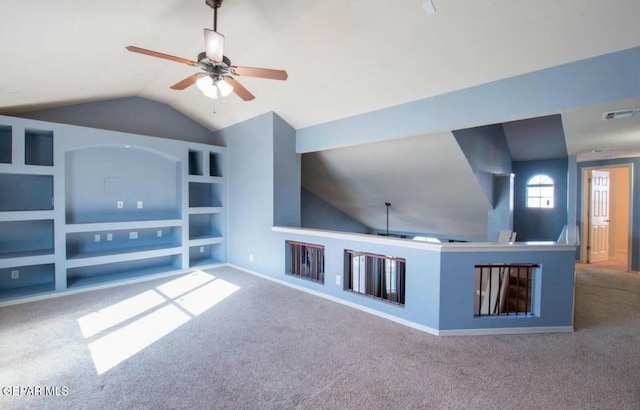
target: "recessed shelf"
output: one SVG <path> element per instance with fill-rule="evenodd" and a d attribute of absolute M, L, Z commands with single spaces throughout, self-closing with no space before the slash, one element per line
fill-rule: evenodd
<path fill-rule="evenodd" d="M 12 127 L 5 125 L 0 125 L 0 163 L 10 164 L 12 161 Z"/>
<path fill-rule="evenodd" d="M 181 255 L 168 255 L 166 256 L 150 258 L 132 261 L 109 263 L 98 265 L 73 268 L 67 270 L 67 287 L 70 289 L 128 280 L 177 270 L 181 268 Z"/>
<path fill-rule="evenodd" d="M 0 212 L 15 211 L 53 210 L 53 175 L 47 175 L 15 174 L 3 173 L 0 176 Z"/>
<path fill-rule="evenodd" d="M 24 221 L 4 221 L 0 222 L 0 258 L 10 258 L 36 256 L 54 253 L 54 224 L 53 220 L 26 220 Z"/>
<path fill-rule="evenodd" d="M 174 158 L 161 155 L 155 152 L 131 147 L 91 147 L 65 153 L 65 167 L 66 223 L 71 224 L 84 223 L 119 222 L 181 218 L 182 202 L 181 198 L 183 179 L 182 164 Z"/>
<path fill-rule="evenodd" d="M 189 182 L 189 207 L 221 207 L 222 203 L 223 185 L 216 183 Z"/>
<path fill-rule="evenodd" d="M 25 129 L 25 165 L 53 166 L 53 131 L 30 129 Z"/>
<path fill-rule="evenodd" d="M 222 158 L 220 154 L 213 152 L 209 152 L 209 176 L 216 177 L 223 177 L 222 168 Z"/>
<path fill-rule="evenodd" d="M 43 264 L 41 265 L 34 265 L 4 268 L 0 269 L 0 299 L 6 299 L 32 295 L 45 292 L 51 292 L 55 290 L 55 264 Z"/>
<path fill-rule="evenodd" d="M 220 244 L 213 244 L 211 245 L 207 245 L 191 246 L 189 249 L 189 266 L 190 268 L 208 265 L 220 264 L 223 259 L 223 246 Z"/>
<path fill-rule="evenodd" d="M 222 237 L 223 233 L 223 214 L 191 214 L 189 217 L 189 238 L 190 240 L 207 238 Z"/>
<path fill-rule="evenodd" d="M 179 247 L 181 242 L 181 228 L 175 227 L 164 227 L 162 228 L 131 229 L 72 233 L 68 233 L 66 239 L 67 259 L 89 258 L 135 252 L 142 252 Z"/>
<path fill-rule="evenodd" d="M 204 175 L 203 170 L 203 154 L 201 151 L 189 150 L 188 163 L 189 171 L 189 175 Z"/>
<path fill-rule="evenodd" d="M 79 232 L 83 232 L 125 230 L 140 229 L 155 228 L 178 227 L 182 226 L 182 219 L 168 219 L 166 220 L 159 220 L 120 222 L 106 222 L 86 223 L 70 224 L 66 225 L 66 233 Z"/>

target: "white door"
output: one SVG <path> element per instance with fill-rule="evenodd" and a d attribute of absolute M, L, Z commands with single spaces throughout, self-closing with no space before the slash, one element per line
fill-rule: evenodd
<path fill-rule="evenodd" d="M 596 170 L 592 170 L 590 181 L 590 212 L 589 216 L 590 224 L 590 231 L 588 247 L 588 262 L 591 263 L 607 261 L 609 257 L 609 203 L 610 181 L 610 175 L 608 171 Z"/>

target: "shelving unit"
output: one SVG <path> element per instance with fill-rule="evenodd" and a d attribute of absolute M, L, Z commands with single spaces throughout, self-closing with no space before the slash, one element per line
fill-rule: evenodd
<path fill-rule="evenodd" d="M 70 289 L 93 286 L 108 283 L 118 282 L 180 270 L 182 265 L 181 261 L 182 255 L 181 256 L 182 249 L 175 249 L 175 253 L 162 256 L 150 256 L 134 259 L 138 255 L 127 255 L 126 260 L 115 262 L 101 263 L 84 266 L 67 268 L 67 287 Z"/>
<path fill-rule="evenodd" d="M 52 262 L 50 263 L 31 265 L 22 265 L 18 264 L 10 267 L 0 267 L 0 300 L 17 298 L 51 292 L 55 291 L 55 266 Z"/>
<path fill-rule="evenodd" d="M 224 199 L 225 195 L 224 166 L 223 155 L 219 152 L 208 150 L 197 151 L 191 150 L 189 154 L 190 162 L 190 170 L 188 196 L 189 213 L 188 218 L 189 259 L 188 263 L 190 268 L 218 264 L 226 260 L 225 235 L 225 216 Z"/>
<path fill-rule="evenodd" d="M 33 165 L 53 166 L 53 131 L 27 129 L 0 122 L 0 164 L 4 164 L 0 173 L 0 301 L 53 292 L 55 291 L 55 253 L 54 176 L 51 168 L 37 170 L 28 168 Z M 19 139 L 24 139 L 24 163 L 21 156 L 16 157 L 14 150 L 23 146 Z"/>
<path fill-rule="evenodd" d="M 146 279 L 226 262 L 225 213 L 225 148 L 202 144 L 0 116 L 0 304 L 34 296 Z"/>
<path fill-rule="evenodd" d="M 54 225 L 53 220 L 22 220 L 20 221 L 0 221 L 0 259 L 28 257 L 43 255 L 54 255 Z"/>
<path fill-rule="evenodd" d="M 12 126 L 0 125 L 0 163 L 9 164 L 12 162 Z"/>
<path fill-rule="evenodd" d="M 13 173 L 0 173 L 0 212 L 19 211 L 53 210 L 53 175 L 11 174 Z"/>
<path fill-rule="evenodd" d="M 25 164 L 29 165 L 48 166 L 53 166 L 53 131 L 30 129 L 25 129 Z"/>

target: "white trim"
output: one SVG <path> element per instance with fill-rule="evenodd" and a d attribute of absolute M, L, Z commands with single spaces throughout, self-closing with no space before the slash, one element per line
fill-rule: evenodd
<path fill-rule="evenodd" d="M 382 236 L 335 231 L 307 228 L 284 227 L 280 226 L 271 226 L 272 232 L 277 232 L 308 236 L 321 237 L 331 239 L 339 239 L 363 242 L 393 246 L 426 250 L 433 251 L 440 251 L 442 244 L 431 243 L 406 239 Z"/>
<path fill-rule="evenodd" d="M 550 326 L 546 327 L 529 327 L 507 328 L 497 328 L 475 329 L 465 329 L 443 330 L 438 331 L 440 336 L 465 336 L 488 335 L 522 334 L 549 333 L 569 333 L 574 332 L 573 326 Z"/>
<path fill-rule="evenodd" d="M 225 266 L 222 262 L 214 264 L 204 265 L 186 269 L 173 270 L 173 271 L 155 274 L 128 279 L 124 279 L 112 282 L 106 282 L 102 284 L 88 286 L 75 289 L 69 289 L 22 297 L 5 301 L 0 301 L 0 307 L 27 303 L 82 293 L 111 288 L 126 285 L 150 281 L 179 275 L 201 270 L 215 268 Z"/>
<path fill-rule="evenodd" d="M 330 301 L 334 302 L 371 314 L 412 328 L 421 331 L 434 335 L 439 335 L 439 331 L 436 329 L 403 319 L 369 308 L 332 296 L 303 287 L 266 275 L 231 264 L 227 264 L 227 266 L 264 279 L 289 287 L 317 296 Z"/>
<path fill-rule="evenodd" d="M 335 297 L 303 287 L 263 274 L 235 265 L 227 263 L 226 266 L 230 267 L 255 276 L 301 291 L 371 314 L 435 336 L 491 335 L 512 334 L 556 333 L 574 332 L 573 325 L 569 326 L 533 327 L 503 328 L 469 329 L 442 330 L 436 329 L 403 319 Z"/>
<path fill-rule="evenodd" d="M 633 162 L 622 162 L 615 164 L 603 164 L 583 167 L 580 177 L 582 192 L 578 193 L 581 197 L 581 209 L 578 210 L 581 216 L 582 220 L 580 232 L 580 254 L 579 263 L 588 263 L 588 250 L 587 252 L 588 241 L 589 219 L 587 215 L 590 205 L 589 194 L 590 196 L 590 188 L 588 182 L 589 172 L 593 170 L 598 170 L 616 168 L 627 168 L 629 175 L 629 184 L 628 225 L 627 256 L 627 264 L 626 269 L 632 273 L 631 267 L 633 252 L 632 240 L 633 230 L 633 215 L 634 211 L 633 207 L 634 189 L 634 166 Z M 623 158 L 614 158 L 617 159 L 623 160 Z M 590 161 L 579 161 L 582 162 L 592 162 Z"/>
<path fill-rule="evenodd" d="M 564 251 L 575 251 L 577 245 L 563 244 L 551 241 L 539 242 L 513 242 L 509 243 L 477 242 L 444 243 L 440 244 L 397 238 L 335 231 L 307 228 L 284 227 L 280 226 L 272 226 L 271 231 L 276 232 L 334 239 L 338 239 L 362 242 L 429 251 L 450 252 L 537 252 Z"/>

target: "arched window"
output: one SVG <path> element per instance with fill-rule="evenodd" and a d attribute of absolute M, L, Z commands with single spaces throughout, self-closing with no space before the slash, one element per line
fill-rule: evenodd
<path fill-rule="evenodd" d="M 554 184 L 553 179 L 545 175 L 536 175 L 527 180 L 527 189 L 526 193 L 527 197 L 527 208 L 554 208 Z"/>

